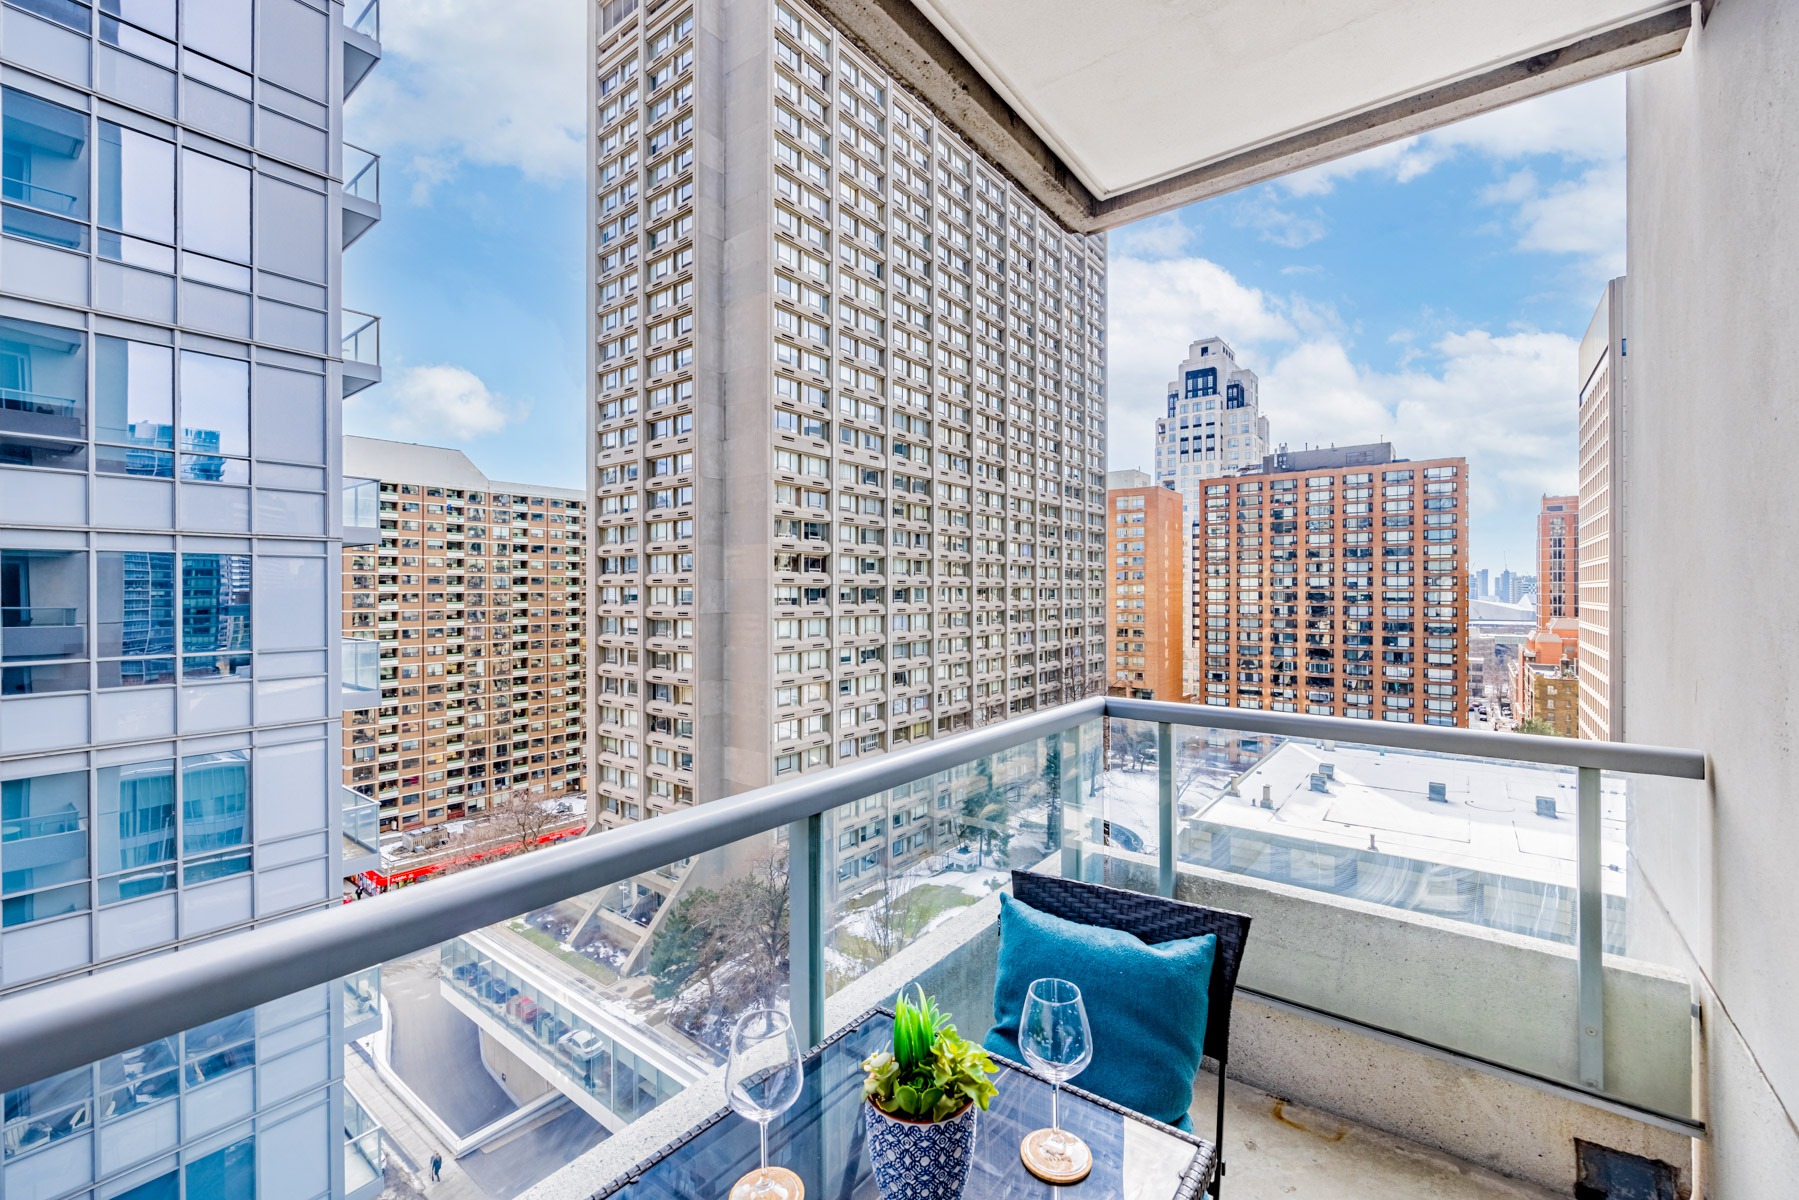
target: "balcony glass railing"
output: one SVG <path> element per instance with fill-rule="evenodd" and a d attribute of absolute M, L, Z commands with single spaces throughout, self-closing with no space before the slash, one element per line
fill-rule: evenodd
<path fill-rule="evenodd" d="M 346 706 L 357 706 L 363 701 L 371 702 L 378 697 L 381 679 L 380 660 L 380 644 L 370 638 L 351 637 L 342 639 L 340 656 L 342 683 Z"/>
<path fill-rule="evenodd" d="M 342 522 L 344 526 L 362 529 L 379 529 L 379 485 L 377 480 L 346 477 L 343 482 L 342 493 L 343 515 Z"/>
<path fill-rule="evenodd" d="M 353 0 L 346 6 L 345 27 L 379 42 L 380 38 L 380 0 Z"/>
<path fill-rule="evenodd" d="M 381 1127 L 347 1088 L 344 1093 L 344 1186 L 346 1195 L 355 1195 L 383 1179 L 383 1158 L 381 1146 Z"/>
<path fill-rule="evenodd" d="M 380 156 L 346 142 L 343 146 L 343 169 L 344 175 L 343 194 L 379 204 L 379 178 Z"/>
<path fill-rule="evenodd" d="M 379 849 L 379 805 L 376 799 L 364 796 L 348 787 L 341 787 L 343 831 L 345 859 L 377 854 Z"/>
<path fill-rule="evenodd" d="M 342 358 L 346 361 L 376 366 L 380 365 L 380 317 L 344 308 L 343 314 Z"/>
<path fill-rule="evenodd" d="M 137 963 L 127 989 L 102 973 L 0 1001 L 0 1085 L 17 1089 L 219 1013 L 275 1003 L 269 978 L 336 980 L 379 966 L 394 1035 L 367 1038 L 374 1070 L 442 1119 L 452 1141 L 513 1123 L 538 1171 L 513 1181 L 517 1192 L 720 1069 L 731 1019 L 755 1003 L 787 1003 L 812 1041 L 824 1035 L 827 996 L 864 994 L 929 971 L 961 1015 L 978 1022 L 991 994 L 991 940 L 978 936 L 1013 868 L 1058 873 L 1251 913 L 1255 920 L 1241 986 L 1266 999 L 1612 1105 L 1690 1123 L 1691 1060 L 1687 981 L 1631 958 L 1630 876 L 1621 838 L 1634 773 L 1699 780 L 1704 759 L 1688 752 L 1096 698 L 909 748 L 408 888 L 212 941 L 204 963 Z M 500 1090 L 481 1064 L 481 1044 L 538 1081 Z M 534 1125 L 532 1095 L 566 1098 L 579 1113 Z M 346 1028 L 381 1001 L 345 986 Z"/>

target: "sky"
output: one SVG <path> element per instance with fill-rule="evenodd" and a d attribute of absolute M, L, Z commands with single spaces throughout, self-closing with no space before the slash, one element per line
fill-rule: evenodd
<path fill-rule="evenodd" d="M 1467 456 L 1472 480 L 1472 566 L 1534 571 L 1534 517 L 1540 496 L 1575 490 L 1576 349 L 1606 281 L 1624 270 L 1624 80 L 1613 76 L 1115 231 L 1110 237 L 1108 387 L 1111 467 L 1148 469 L 1165 385 L 1193 339 L 1221 335 L 1257 375 L 1273 442 L 1295 446 L 1390 439 L 1401 457 Z M 381 315 L 383 382 L 346 402 L 346 432 L 461 447 L 492 478 L 580 488 L 584 455 L 584 10 L 579 0 L 415 0 L 383 9 L 383 60 L 346 107 L 347 139 L 382 155 L 382 221 L 345 255 L 346 307 Z"/>

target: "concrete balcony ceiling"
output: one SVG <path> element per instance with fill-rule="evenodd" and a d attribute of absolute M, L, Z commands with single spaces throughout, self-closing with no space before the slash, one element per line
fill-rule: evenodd
<path fill-rule="evenodd" d="M 1440 0 L 1110 0 L 1099 6 L 1084 0 L 815 0 L 822 8 L 946 115 L 1072 230 L 1099 231 L 1680 51 L 1693 18 L 1688 0 L 1508 0 L 1504 3 L 1445 3 Z"/>

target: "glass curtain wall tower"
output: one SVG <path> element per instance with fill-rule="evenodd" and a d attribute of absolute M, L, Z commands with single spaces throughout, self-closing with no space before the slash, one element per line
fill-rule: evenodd
<path fill-rule="evenodd" d="M 5 72 L 0 217 L 0 992 L 8 993 L 339 901 L 341 886 L 335 567 L 338 558 L 341 396 L 378 374 L 372 360 L 345 366 L 340 346 L 342 249 L 352 235 L 343 188 L 342 101 L 379 55 L 379 43 L 331 0 L 21 0 L 0 7 Z M 368 1195 L 367 1171 L 345 1175 L 342 1043 L 361 1016 L 342 1011 L 335 988 L 316 988 L 6 1094 L 0 1197 Z"/>

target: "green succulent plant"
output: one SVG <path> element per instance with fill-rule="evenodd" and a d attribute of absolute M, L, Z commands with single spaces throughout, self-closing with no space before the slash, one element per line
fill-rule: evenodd
<path fill-rule="evenodd" d="M 866 1073 L 864 1092 L 869 1101 L 889 1115 L 915 1121 L 938 1122 L 955 1115 L 972 1102 L 985 1110 L 998 1089 L 989 1077 L 998 1070 L 985 1050 L 960 1036 L 948 1016 L 918 987 L 916 1004 L 902 994 L 895 1009 L 892 1049 L 871 1055 L 861 1065 Z"/>

